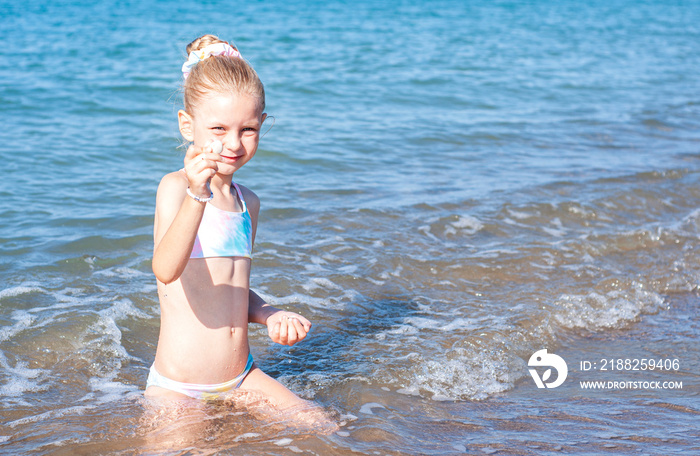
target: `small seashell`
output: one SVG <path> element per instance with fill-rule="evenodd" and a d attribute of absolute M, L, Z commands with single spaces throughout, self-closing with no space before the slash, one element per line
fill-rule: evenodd
<path fill-rule="evenodd" d="M 223 145 L 221 141 L 217 140 L 214 140 L 211 144 L 212 151 L 217 154 L 221 154 L 223 149 Z"/>

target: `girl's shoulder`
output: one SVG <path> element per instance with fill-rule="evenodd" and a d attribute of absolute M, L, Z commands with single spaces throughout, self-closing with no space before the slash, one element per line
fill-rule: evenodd
<path fill-rule="evenodd" d="M 172 172 L 165 175 L 160 181 L 159 188 L 163 186 L 172 187 L 180 187 L 184 185 L 186 189 L 188 182 L 187 178 L 183 170 L 177 170 L 179 171 Z"/>
<path fill-rule="evenodd" d="M 185 175 L 182 171 L 176 171 L 165 175 L 161 180 L 157 192 L 157 203 L 162 203 L 182 201 L 186 195 L 186 191 L 188 186 L 188 181 Z"/>

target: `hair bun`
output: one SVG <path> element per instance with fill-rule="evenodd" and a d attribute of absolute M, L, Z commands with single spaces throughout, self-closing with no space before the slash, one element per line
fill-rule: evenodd
<path fill-rule="evenodd" d="M 210 45 L 218 43 L 224 43 L 231 46 L 236 50 L 236 47 L 227 42 L 222 40 L 216 36 L 211 34 L 207 34 L 197 38 L 187 45 L 186 50 L 188 56 L 191 52 L 201 50 Z"/>

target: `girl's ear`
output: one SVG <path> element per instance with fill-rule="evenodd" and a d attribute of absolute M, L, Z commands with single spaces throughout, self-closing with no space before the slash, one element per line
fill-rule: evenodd
<path fill-rule="evenodd" d="M 178 110 L 178 117 L 179 129 L 181 134 L 185 140 L 190 142 L 194 141 L 193 126 L 193 119 L 188 113 L 183 110 Z"/>

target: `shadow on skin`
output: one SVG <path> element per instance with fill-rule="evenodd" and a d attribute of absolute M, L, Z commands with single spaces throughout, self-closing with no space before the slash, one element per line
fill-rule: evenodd
<path fill-rule="evenodd" d="M 209 268 L 211 264 L 204 261 L 191 261 L 186 268 L 194 271 L 188 274 L 183 274 L 180 279 L 185 297 L 190 308 L 195 316 L 202 325 L 210 329 L 219 329 L 229 326 L 233 323 L 240 323 L 236 320 L 244 319 L 247 325 L 247 310 L 233 304 L 237 299 L 248 303 L 248 290 L 243 287 L 226 284 L 215 284 L 212 279 L 213 275 Z M 215 259 L 210 259 L 212 267 L 216 267 Z M 206 301 L 201 297 L 206 296 Z"/>

